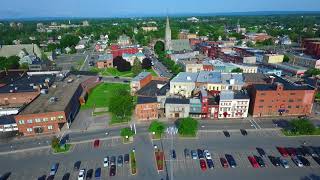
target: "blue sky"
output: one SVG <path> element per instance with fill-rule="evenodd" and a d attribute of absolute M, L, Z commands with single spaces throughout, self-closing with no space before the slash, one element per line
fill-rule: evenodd
<path fill-rule="evenodd" d="M 1 0 L 0 11 L 0 19 L 7 18 L 49 17 L 107 17 L 147 15 L 165 15 L 167 11 L 171 14 L 192 13 L 205 13 L 238 12 L 261 11 L 320 11 L 320 0 Z"/>

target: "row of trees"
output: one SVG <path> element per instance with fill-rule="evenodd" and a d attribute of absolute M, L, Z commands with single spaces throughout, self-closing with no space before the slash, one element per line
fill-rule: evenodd
<path fill-rule="evenodd" d="M 27 63 L 25 66 L 25 64 L 21 65 L 19 63 L 20 58 L 17 56 L 11 56 L 7 58 L 5 57 L 0 57 L 0 70 L 11 69 L 20 69 L 18 68 L 27 69 L 28 67 Z"/>
<path fill-rule="evenodd" d="M 130 71 L 130 69 L 135 76 L 139 74 L 139 73 L 143 71 L 143 69 L 148 70 L 151 68 L 152 64 L 152 63 L 151 59 L 147 58 L 143 59 L 141 64 L 140 59 L 135 59 L 132 67 L 131 68 L 131 64 L 120 56 L 119 56 L 115 58 L 114 57 L 113 64 L 116 68 L 117 66 L 117 70 L 121 72 Z"/>

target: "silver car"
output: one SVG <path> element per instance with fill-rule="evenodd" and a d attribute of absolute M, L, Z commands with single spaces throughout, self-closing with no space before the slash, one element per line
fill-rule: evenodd
<path fill-rule="evenodd" d="M 191 155 L 192 159 L 197 159 L 198 157 L 197 152 L 195 150 L 191 150 Z"/>
<path fill-rule="evenodd" d="M 292 161 L 299 167 L 303 167 L 303 165 L 301 161 L 295 156 L 293 158 L 292 156 Z"/>
<path fill-rule="evenodd" d="M 287 160 L 283 159 L 280 159 L 281 165 L 285 168 L 289 168 L 289 164 Z"/>

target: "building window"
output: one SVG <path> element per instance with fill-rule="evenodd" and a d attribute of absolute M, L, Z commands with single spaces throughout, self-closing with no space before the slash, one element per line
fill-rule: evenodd
<path fill-rule="evenodd" d="M 302 102 L 302 99 L 297 99 L 298 102 Z"/>
<path fill-rule="evenodd" d="M 34 130 L 31 128 L 27 128 L 27 132 L 32 132 Z"/>
<path fill-rule="evenodd" d="M 47 122 L 48 120 L 48 118 L 43 118 L 43 122 Z"/>
<path fill-rule="evenodd" d="M 272 106 L 267 106 L 270 108 L 272 108 Z"/>
<path fill-rule="evenodd" d="M 263 98 L 262 100 L 258 101 L 260 102 L 264 102 Z"/>
<path fill-rule="evenodd" d="M 289 110 L 291 107 L 292 106 L 288 106 Z"/>
<path fill-rule="evenodd" d="M 51 117 L 51 121 L 55 121 L 56 119 L 56 117 Z"/>
<path fill-rule="evenodd" d="M 36 122 L 38 123 L 42 121 L 41 120 L 40 118 L 36 118 L 35 121 Z"/>
<path fill-rule="evenodd" d="M 296 95 L 296 93 L 290 93 L 290 95 Z"/>
<path fill-rule="evenodd" d="M 58 116 L 58 120 L 63 120 L 64 118 L 64 116 Z"/>
<path fill-rule="evenodd" d="M 25 124 L 25 121 L 23 120 L 19 120 L 18 123 L 21 124 Z"/>
<path fill-rule="evenodd" d="M 33 123 L 32 119 L 28 120 L 27 121 L 28 124 L 32 124 Z"/>
<path fill-rule="evenodd" d="M 294 100 L 293 99 L 289 99 L 289 102 L 294 102 Z"/>
<path fill-rule="evenodd" d="M 264 96 L 265 94 L 266 93 L 261 93 L 261 96 Z"/>
<path fill-rule="evenodd" d="M 263 106 L 259 106 L 259 108 L 263 108 Z"/>
<path fill-rule="evenodd" d="M 299 104 L 298 106 L 297 104 L 296 108 L 300 108 Z"/>
<path fill-rule="evenodd" d="M 48 127 L 48 130 L 52 130 L 53 128 L 52 124 L 51 126 L 50 124 Z"/>

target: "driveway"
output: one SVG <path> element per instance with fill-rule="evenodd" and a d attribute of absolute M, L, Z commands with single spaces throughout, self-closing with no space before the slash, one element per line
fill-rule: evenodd
<path fill-rule="evenodd" d="M 87 109 L 85 110 L 80 110 L 78 114 L 75 119 L 71 125 L 70 129 L 73 130 L 93 130 L 104 129 L 108 127 L 109 121 L 112 118 L 107 114 L 99 116 L 92 116 L 92 109 Z"/>

